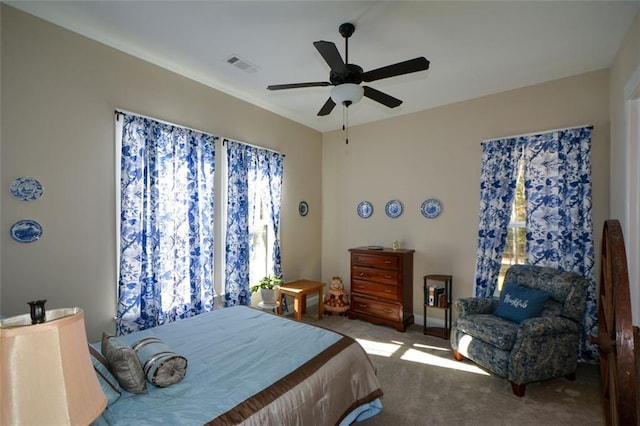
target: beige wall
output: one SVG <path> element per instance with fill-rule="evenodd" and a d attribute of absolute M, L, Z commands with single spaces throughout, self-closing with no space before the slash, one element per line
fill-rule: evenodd
<path fill-rule="evenodd" d="M 282 253 L 285 278 L 320 278 L 321 198 L 321 134 L 308 128 L 38 19 L 2 4 L 2 91 L 1 202 L 2 286 L 0 311 L 4 316 L 26 313 L 30 299 L 48 299 L 47 308 L 78 306 L 85 309 L 89 339 L 96 339 L 103 329 L 110 329 L 115 311 L 115 220 L 114 109 L 119 108 L 254 144 L 276 149 L 285 154 L 282 223 Z M 44 184 L 45 194 L 41 199 L 31 202 L 19 201 L 9 195 L 8 186 L 18 176 L 34 176 Z M 36 219 L 44 226 L 44 234 L 40 241 L 30 244 L 17 243 L 10 238 L 9 229 L 14 222 L 24 218 Z M 297 213 L 298 202 L 304 199 L 310 204 L 309 216 L 302 218 Z"/>
<path fill-rule="evenodd" d="M 628 130 L 630 126 L 629 113 L 631 103 L 635 98 L 636 106 L 640 103 L 640 70 L 640 14 L 638 14 L 619 49 L 610 71 L 610 106 L 611 128 L 611 170 L 610 189 L 611 195 L 610 218 L 619 219 L 623 228 L 628 261 L 633 315 L 633 324 L 640 325 L 640 273 L 638 260 L 640 256 L 640 189 L 638 184 L 640 179 L 640 138 L 630 138 Z"/>
<path fill-rule="evenodd" d="M 333 275 L 342 275 L 346 284 L 349 279 L 349 247 L 366 245 L 391 246 L 393 240 L 399 240 L 402 247 L 415 249 L 414 266 L 414 313 L 422 315 L 422 277 L 427 274 L 453 274 L 454 297 L 472 296 L 477 240 L 480 173 L 481 142 L 487 139 L 586 124 L 592 124 L 593 213 L 597 251 L 603 222 L 608 215 L 609 159 L 608 71 L 602 70 L 442 107 L 349 129 L 349 145 L 345 144 L 343 133 L 339 131 L 323 134 L 323 279 L 327 280 Z M 425 219 L 420 212 L 421 202 L 432 197 L 441 200 L 443 211 L 436 219 Z M 385 202 L 397 198 L 404 204 L 404 211 L 398 219 L 387 218 L 384 212 Z M 355 207 L 362 200 L 371 201 L 374 207 L 374 214 L 368 219 L 358 218 Z"/>

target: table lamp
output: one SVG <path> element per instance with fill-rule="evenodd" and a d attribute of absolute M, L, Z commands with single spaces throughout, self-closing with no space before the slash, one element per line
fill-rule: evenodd
<path fill-rule="evenodd" d="M 83 310 L 79 308 L 66 308 L 47 311 L 43 322 L 32 324 L 32 317 L 28 314 L 0 320 L 0 425 L 88 425 L 100 415 L 106 406 L 106 397 L 100 387 L 90 358 L 85 328 Z"/>

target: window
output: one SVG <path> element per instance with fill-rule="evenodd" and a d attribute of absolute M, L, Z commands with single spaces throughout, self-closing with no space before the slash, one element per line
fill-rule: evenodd
<path fill-rule="evenodd" d="M 116 157 L 118 200 L 117 206 L 118 270 L 118 293 L 116 324 L 118 334 L 123 334 L 160 325 L 213 309 L 214 237 L 215 152 L 216 136 L 136 115 L 116 113 L 117 152 Z"/>
<path fill-rule="evenodd" d="M 507 230 L 507 238 L 503 255 L 499 274 L 497 292 L 501 291 L 507 269 L 512 265 L 526 263 L 526 203 L 524 187 L 524 167 L 523 160 L 518 161 L 518 171 L 516 187 L 511 213 L 510 219 Z"/>
<path fill-rule="evenodd" d="M 281 275 L 278 237 L 282 179 L 282 155 L 276 152 L 236 142 L 228 142 L 225 152 L 234 160 L 230 163 L 222 162 L 222 174 L 216 168 L 216 154 L 222 143 L 216 136 L 133 114 L 116 112 L 116 158 L 118 277 L 116 324 L 118 335 L 152 327 L 214 309 L 214 296 L 224 292 L 225 305 L 251 304 L 250 285 L 266 275 Z"/>
<path fill-rule="evenodd" d="M 255 201 L 257 211 L 253 221 L 249 224 L 251 244 L 250 249 L 250 258 L 249 262 L 250 266 L 249 277 L 250 284 L 254 284 L 258 282 L 265 276 L 270 276 L 274 273 L 273 262 L 273 245 L 275 238 L 271 221 L 268 214 L 266 213 L 267 205 L 263 196 L 259 194 Z"/>
<path fill-rule="evenodd" d="M 279 153 L 269 150 L 226 139 L 227 169 L 227 190 L 225 244 L 225 306 L 246 305 L 251 301 L 250 285 L 266 275 L 275 275 L 282 278 L 279 245 L 280 212 L 283 168 L 283 156 Z"/>

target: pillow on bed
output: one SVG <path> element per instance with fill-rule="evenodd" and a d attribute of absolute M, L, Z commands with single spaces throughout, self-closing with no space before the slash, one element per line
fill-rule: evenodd
<path fill-rule="evenodd" d="M 109 363 L 111 370 L 117 379 L 122 388 L 132 393 L 146 393 L 146 384 L 144 374 L 139 360 L 134 351 L 130 348 L 121 343 L 118 339 L 113 336 L 103 333 L 102 344 L 101 349 L 102 353 Z"/>
<path fill-rule="evenodd" d="M 93 366 L 97 376 L 100 385 L 107 398 L 107 407 L 109 407 L 119 399 L 121 395 L 121 388 L 116 378 L 114 377 L 109 368 L 108 362 L 101 353 L 96 350 L 93 346 L 89 345 L 89 349 Z"/>
<path fill-rule="evenodd" d="M 187 359 L 184 357 L 173 352 L 163 341 L 156 337 L 147 337 L 133 344 L 132 347 L 141 363 L 144 374 L 149 382 L 158 387 L 167 387 L 182 380 L 186 374 L 187 366 Z"/>

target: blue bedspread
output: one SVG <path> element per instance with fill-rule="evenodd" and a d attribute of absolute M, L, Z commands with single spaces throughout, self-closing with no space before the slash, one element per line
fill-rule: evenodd
<path fill-rule="evenodd" d="M 158 388 L 148 383 L 148 394 L 135 395 L 123 391 L 122 397 L 112 406 L 105 410 L 100 421 L 112 425 L 154 425 L 163 424 L 186 425 L 202 425 L 221 415 L 285 376 L 343 338 L 340 334 L 246 307 L 233 307 L 214 311 L 152 329 L 118 337 L 129 346 L 144 337 L 155 336 L 163 340 L 171 349 L 188 359 L 187 375 L 182 381 L 165 388 Z M 370 407 L 366 404 L 363 417 L 368 417 L 380 411 L 381 407 L 378 400 Z"/>

